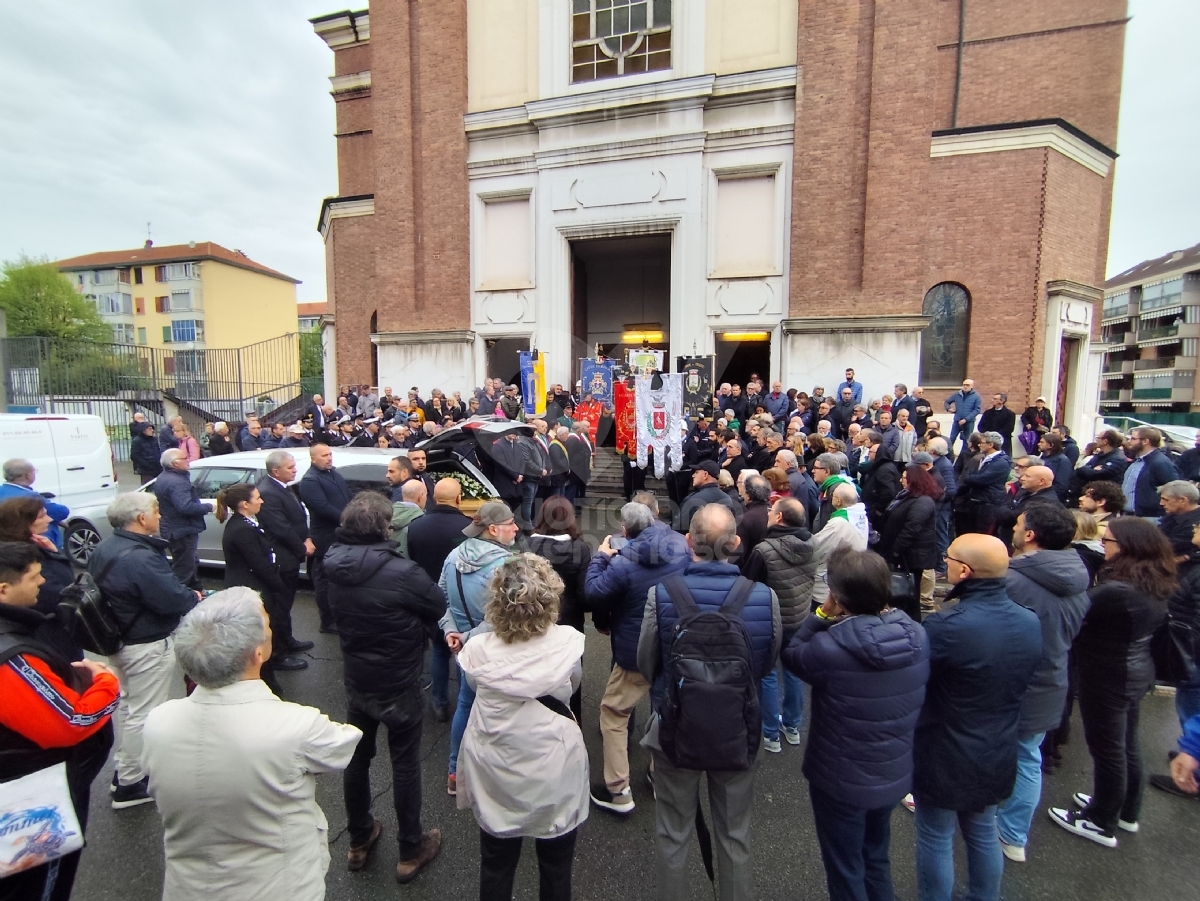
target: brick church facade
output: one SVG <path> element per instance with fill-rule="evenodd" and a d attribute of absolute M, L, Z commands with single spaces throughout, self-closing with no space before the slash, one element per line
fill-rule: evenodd
<path fill-rule="evenodd" d="M 326 199 L 320 214 L 334 333 L 331 380 L 466 391 L 487 376 L 510 377 L 517 348 L 544 351 L 551 382 L 574 382 L 578 357 L 649 343 L 675 355 L 716 353 L 719 372 L 738 381 L 752 369 L 795 388 L 834 387 L 848 364 L 875 396 L 902 380 L 938 399 L 970 376 L 984 395 L 1004 391 L 1018 410 L 1040 394 L 1072 425 L 1095 411 L 1100 355 L 1098 324 L 1108 237 L 1126 14 L 1126 0 L 426 0 L 376 0 L 371 9 L 319 17 L 312 25 L 334 52 L 339 196 Z"/>

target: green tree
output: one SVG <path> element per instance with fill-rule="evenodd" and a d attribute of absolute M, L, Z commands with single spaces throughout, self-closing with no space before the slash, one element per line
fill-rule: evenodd
<path fill-rule="evenodd" d="M 6 312 L 8 334 L 13 337 L 36 336 L 102 342 L 113 342 L 112 328 L 105 323 L 94 304 L 76 292 L 69 279 L 57 270 L 56 266 L 46 258 L 36 259 L 23 256 L 16 260 L 4 262 L 0 270 L 0 308 Z"/>
<path fill-rule="evenodd" d="M 299 333 L 299 349 L 300 375 L 302 380 L 313 379 L 321 379 L 324 374 L 322 336 L 320 330 Z"/>

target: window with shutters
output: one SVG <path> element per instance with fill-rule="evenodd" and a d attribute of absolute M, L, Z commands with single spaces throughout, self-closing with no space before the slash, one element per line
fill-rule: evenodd
<path fill-rule="evenodd" d="M 174 312 L 181 311 L 189 311 L 193 309 L 193 296 L 191 290 L 173 290 L 170 297 L 170 311 Z"/>
<path fill-rule="evenodd" d="M 143 284 L 143 270 L 140 266 L 133 269 L 134 283 L 137 284 Z"/>
<path fill-rule="evenodd" d="M 155 266 L 155 282 L 165 282 L 168 280 L 167 275 L 167 266 Z"/>
<path fill-rule="evenodd" d="M 140 297 L 135 299 L 134 304 L 134 310 L 136 315 L 145 315 L 145 299 Z"/>
<path fill-rule="evenodd" d="M 137 327 L 137 343 L 140 345 L 147 345 L 147 329 L 144 327 Z"/>
<path fill-rule="evenodd" d="M 638 73 L 671 69 L 671 0 L 572 0 L 572 83 L 580 83 Z"/>
<path fill-rule="evenodd" d="M 162 327 L 162 339 L 164 343 L 171 343 L 172 339 L 172 325 L 166 325 Z"/>
<path fill-rule="evenodd" d="M 160 296 L 155 298 L 155 312 L 162 313 L 170 312 L 170 300 L 169 296 Z"/>

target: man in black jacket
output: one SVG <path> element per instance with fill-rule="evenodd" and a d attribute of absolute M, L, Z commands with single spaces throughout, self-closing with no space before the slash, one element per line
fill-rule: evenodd
<path fill-rule="evenodd" d="M 328 445 L 316 444 L 309 448 L 310 467 L 300 481 L 298 491 L 309 515 L 309 528 L 315 549 L 308 561 L 308 573 L 314 589 L 315 599 L 322 627 L 336 625 L 328 597 L 328 582 L 324 574 L 323 557 L 334 541 L 334 533 L 340 522 L 342 512 L 351 499 L 352 493 L 344 478 L 333 466 L 332 451 Z"/>
<path fill-rule="evenodd" d="M 1015 412 L 1006 407 L 1007 393 L 997 393 L 992 396 L 992 406 L 983 412 L 978 423 L 979 432 L 993 431 L 1002 436 L 1002 451 L 1011 457 L 1012 453 L 1012 436 L 1015 428 L 1016 418 Z"/>
<path fill-rule="evenodd" d="M 573 501 L 586 496 L 586 489 L 591 476 L 592 448 L 588 434 L 589 427 L 587 421 L 578 421 L 573 426 L 570 434 L 564 442 L 567 450 L 570 469 L 567 496 Z"/>
<path fill-rule="evenodd" d="M 1098 481 L 1109 481 L 1120 485 L 1125 471 L 1130 463 L 1124 452 L 1122 435 L 1114 429 L 1106 429 L 1095 437 L 1095 453 L 1073 472 L 1071 494 L 1075 497 L 1081 497 L 1089 484 Z"/>
<path fill-rule="evenodd" d="M 403 558 L 389 538 L 392 515 L 391 503 L 376 493 L 362 492 L 345 507 L 336 542 L 327 552 L 325 565 L 343 653 L 348 722 L 364 732 L 343 779 L 350 840 L 347 863 L 349 870 L 362 869 L 381 833 L 381 822 L 371 814 L 370 764 L 375 752 L 375 739 L 379 725 L 386 727 L 391 760 L 393 796 L 399 828 L 399 862 L 395 873 L 400 883 L 408 882 L 438 854 L 440 830 L 422 830 L 420 750 L 424 703 L 420 682 L 427 634 L 446 610 L 446 595 L 419 565 Z"/>
<path fill-rule="evenodd" d="M 201 595 L 182 583 L 174 574 L 166 558 L 167 542 L 158 537 L 160 515 L 156 498 L 147 492 L 134 492 L 119 495 L 105 512 L 114 532 L 96 547 L 87 566 L 123 631 L 124 647 L 108 659 L 121 684 L 120 725 L 116 755 L 116 785 L 111 801 L 115 810 L 151 802 L 147 778 L 142 765 L 142 730 L 148 713 L 169 699 L 173 685 L 177 686 L 176 667 L 172 634 L 181 619 L 197 602 Z"/>
<path fill-rule="evenodd" d="M 888 506 L 900 491 L 900 471 L 889 450 L 883 445 L 883 437 L 879 432 L 869 431 L 867 440 L 870 451 L 869 461 L 860 471 L 861 497 L 867 508 L 870 521 L 876 529 L 880 529 L 882 518 Z"/>
<path fill-rule="evenodd" d="M 313 642 L 296 640 L 292 632 L 291 612 L 298 583 L 300 566 L 315 550 L 304 509 L 296 494 L 287 486 L 295 479 L 296 463 L 291 454 L 283 450 L 277 450 L 268 455 L 264 465 L 268 473 L 257 484 L 263 502 L 258 517 L 275 551 L 284 590 L 278 598 L 278 628 L 272 623 L 274 645 L 281 654 L 273 662 L 275 670 L 294 670 L 306 668 L 308 662 L 294 654 L 314 647 Z M 334 622 L 321 623 L 321 632 L 335 632 Z"/>
<path fill-rule="evenodd" d="M 963 470 L 958 497 L 963 498 L 967 506 L 972 525 L 971 531 L 989 533 L 994 530 L 997 518 L 1004 504 L 1007 481 L 1011 470 L 1011 459 L 1002 450 L 1002 436 L 994 432 L 981 433 L 980 446 L 981 452 L 979 466 L 971 471 Z"/>
<path fill-rule="evenodd" d="M 430 510 L 434 504 L 434 491 L 435 483 L 432 477 L 426 472 L 427 462 L 427 455 L 425 449 L 413 448 L 408 452 L 408 458 L 412 468 L 412 474 L 411 478 L 421 482 L 425 486 L 427 499 L 425 509 Z"/>
<path fill-rule="evenodd" d="M 742 513 L 742 506 L 734 502 L 720 487 L 718 482 L 720 469 L 712 461 L 704 461 L 694 470 L 692 483 L 693 490 L 680 506 L 675 526 L 676 530 L 686 533 L 690 527 L 692 516 L 701 508 L 707 504 L 716 503 L 726 507 L 737 517 Z"/>
<path fill-rule="evenodd" d="M 450 552 L 467 538 L 462 531 L 473 522 L 459 510 L 461 499 L 461 485 L 455 478 L 443 478 L 436 483 L 433 492 L 435 504 L 426 514 L 413 520 L 408 527 L 408 555 L 435 582 L 439 579 L 446 559 Z M 450 652 L 440 628 L 432 631 L 430 671 L 432 683 L 431 700 L 437 722 L 447 722 L 449 718 L 448 691 Z"/>

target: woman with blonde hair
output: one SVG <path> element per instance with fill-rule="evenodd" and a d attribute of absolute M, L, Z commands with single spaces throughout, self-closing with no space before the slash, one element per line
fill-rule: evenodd
<path fill-rule="evenodd" d="M 534 837 L 540 873 L 540 901 L 569 901 L 577 827 L 587 819 L 589 807 L 589 766 L 582 734 L 567 705 L 581 678 L 585 636 L 570 626 L 556 625 L 563 583 L 548 561 L 531 553 L 515 555 L 495 569 L 485 614 L 492 631 L 471 636 L 459 653 L 457 662 L 477 694 L 461 747 L 457 768 L 458 808 L 471 808 L 481 830 L 480 901 L 510 901 L 524 837 Z"/>
<path fill-rule="evenodd" d="M 180 420 L 173 427 L 173 432 L 177 447 L 185 452 L 190 463 L 201 459 L 201 449 L 199 443 L 191 434 L 189 428 Z"/>

